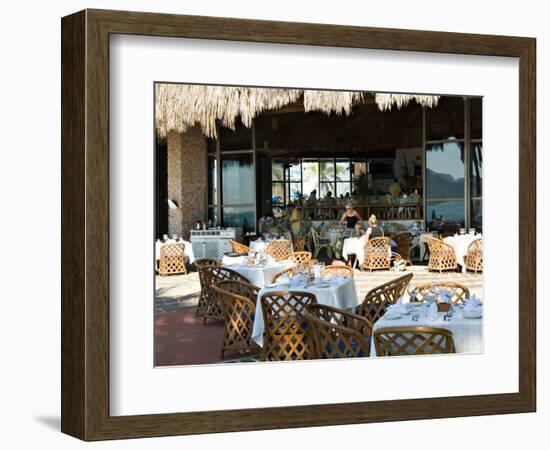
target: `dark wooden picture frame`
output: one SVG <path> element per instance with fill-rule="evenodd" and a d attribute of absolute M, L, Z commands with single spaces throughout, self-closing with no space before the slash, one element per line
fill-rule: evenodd
<path fill-rule="evenodd" d="M 98 10 L 87 10 L 62 18 L 62 431 L 85 440 L 93 440 L 253 430 L 527 412 L 536 411 L 536 140 L 535 112 L 536 40 L 531 38 L 280 22 Z M 109 34 L 124 34 L 357 48 L 514 57 L 519 58 L 519 169 L 520 179 L 518 212 L 521 243 L 519 250 L 519 292 L 522 304 L 519 313 L 519 392 L 504 394 L 249 409 L 114 417 L 109 413 Z"/>

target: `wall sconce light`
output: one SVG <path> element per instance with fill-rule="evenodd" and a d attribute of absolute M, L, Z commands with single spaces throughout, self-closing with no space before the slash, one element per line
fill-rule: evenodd
<path fill-rule="evenodd" d="M 168 205 L 169 209 L 178 209 L 178 206 L 176 202 L 170 199 L 168 199 Z"/>

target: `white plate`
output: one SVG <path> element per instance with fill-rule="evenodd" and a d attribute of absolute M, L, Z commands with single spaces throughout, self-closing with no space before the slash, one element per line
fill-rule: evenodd
<path fill-rule="evenodd" d="M 315 284 L 311 285 L 312 287 L 317 288 L 326 288 L 330 287 L 330 284 L 326 283 L 317 283 L 319 284 Z"/>
<path fill-rule="evenodd" d="M 386 313 L 383 317 L 384 319 L 391 320 L 396 320 L 401 318 L 402 316 L 402 314 L 400 313 L 392 313 L 390 314 Z"/>

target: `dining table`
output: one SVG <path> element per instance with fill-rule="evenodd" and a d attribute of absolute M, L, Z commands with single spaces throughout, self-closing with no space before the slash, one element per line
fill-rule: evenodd
<path fill-rule="evenodd" d="M 290 292 L 294 291 L 307 292 L 314 294 L 318 303 L 349 311 L 353 311 L 359 305 L 356 287 L 353 277 L 334 277 L 328 281 L 324 281 L 320 279 L 312 283 L 305 282 L 300 284 L 291 284 L 284 281 L 280 284 L 265 286 L 258 293 L 256 304 L 256 310 L 253 327 L 252 338 L 259 346 L 263 346 L 263 336 L 265 327 L 262 313 L 261 298 L 263 294 L 275 291 L 286 291 Z"/>
<path fill-rule="evenodd" d="M 448 313 L 442 312 L 438 312 L 437 317 L 429 318 L 428 310 L 430 306 L 428 302 L 407 303 L 408 314 L 384 314 L 375 324 L 373 328 L 373 337 L 377 330 L 386 328 L 401 327 L 429 327 L 442 328 L 452 332 L 456 353 L 467 353 L 474 354 L 483 352 L 483 318 L 469 318 L 464 316 L 462 304 L 453 306 L 453 312 L 449 321 L 445 318 Z M 371 344 L 370 357 L 377 357 L 374 339 L 373 338 Z M 414 320 L 415 315 L 418 315 L 417 320 Z"/>
<path fill-rule="evenodd" d="M 268 284 L 271 284 L 273 276 L 282 271 L 292 267 L 296 264 L 290 261 L 277 261 L 270 259 L 264 264 L 247 265 L 247 258 L 243 257 L 232 258 L 233 262 L 224 256 L 224 260 L 222 260 L 222 265 L 237 272 L 248 279 L 250 283 L 260 288 L 261 288 Z"/>

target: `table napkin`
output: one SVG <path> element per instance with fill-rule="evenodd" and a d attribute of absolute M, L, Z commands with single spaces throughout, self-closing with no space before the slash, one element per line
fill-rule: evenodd
<path fill-rule="evenodd" d="M 406 315 L 409 311 L 407 307 L 403 302 L 403 296 L 401 296 L 397 301 L 395 304 L 389 306 L 388 309 L 392 314 L 397 313 Z"/>
<path fill-rule="evenodd" d="M 465 305 L 463 311 L 467 313 L 474 314 L 481 314 L 482 312 L 482 305 L 480 300 L 474 295 L 473 295 L 465 301 Z"/>
<path fill-rule="evenodd" d="M 428 319 L 433 321 L 438 319 L 438 314 L 437 303 L 435 302 L 429 306 L 427 313 L 427 317 Z"/>

